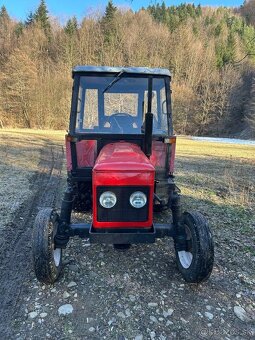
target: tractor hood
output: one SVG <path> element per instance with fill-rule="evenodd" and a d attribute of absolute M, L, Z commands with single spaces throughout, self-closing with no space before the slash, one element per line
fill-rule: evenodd
<path fill-rule="evenodd" d="M 93 208 L 93 219 L 92 223 L 94 228 L 117 228 L 140 227 L 151 228 L 153 221 L 153 198 L 155 174 L 155 169 L 149 160 L 142 151 L 140 147 L 135 144 L 127 142 L 115 142 L 107 145 L 103 147 L 96 161 L 92 174 Z M 117 198 L 116 206 L 110 209 L 106 209 L 101 207 L 99 199 L 100 195 L 107 191 L 113 192 Z M 138 191 L 142 191 L 147 197 L 147 203 L 145 207 L 140 209 L 135 208 L 130 205 L 129 200 L 131 194 Z"/>
<path fill-rule="evenodd" d="M 142 151 L 140 147 L 135 144 L 130 143 L 126 142 L 115 142 L 117 143 L 106 144 L 101 151 L 97 159 L 93 170 L 97 172 L 109 172 L 115 171 L 144 172 L 154 172 L 155 170 L 149 159 L 145 155 Z"/>

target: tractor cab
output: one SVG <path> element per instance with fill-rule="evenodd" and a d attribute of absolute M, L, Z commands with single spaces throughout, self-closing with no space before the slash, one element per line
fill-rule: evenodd
<path fill-rule="evenodd" d="M 110 134 L 126 135 L 140 135 L 144 134 L 144 130 L 145 116 L 148 110 L 153 114 L 153 129 L 152 133 L 156 136 L 169 135 L 171 127 L 169 116 L 170 110 L 170 95 L 169 91 L 170 79 L 170 74 L 168 70 L 161 70 L 138 68 L 117 68 L 101 67 L 96 68 L 87 66 L 88 67 L 76 67 L 73 71 L 74 81 L 77 81 L 79 87 L 76 102 L 75 132 L 80 134 L 91 133 Z"/>

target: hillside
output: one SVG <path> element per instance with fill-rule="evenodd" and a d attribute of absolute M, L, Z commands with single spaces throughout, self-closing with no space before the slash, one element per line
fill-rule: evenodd
<path fill-rule="evenodd" d="M 0 11 L 0 126 L 7 127 L 49 128 L 61 129 L 66 128 L 70 107 L 71 83 L 71 68 L 76 64 L 166 67 L 173 72 L 173 105 L 175 129 L 177 133 L 187 134 L 232 136 L 242 133 L 242 138 L 253 137 L 255 126 L 254 78 L 255 72 L 255 31 L 251 8 L 255 8 L 254 1 L 249 1 L 249 8 L 247 13 L 247 3 L 239 9 L 202 7 L 188 4 L 168 7 L 163 3 L 143 8 L 137 12 L 119 9 L 110 1 L 104 13 L 86 16 L 79 23 L 74 16 L 63 26 L 49 15 L 45 1 L 42 0 L 35 13 L 31 13 L 25 22 L 16 22 L 8 13 L 4 5 Z"/>

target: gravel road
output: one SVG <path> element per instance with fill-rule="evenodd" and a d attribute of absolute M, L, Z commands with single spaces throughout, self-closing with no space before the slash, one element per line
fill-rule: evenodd
<path fill-rule="evenodd" d="M 31 232 L 35 215 L 40 207 L 59 205 L 59 197 L 64 181 L 65 174 L 61 175 L 63 152 L 61 146 L 51 145 L 51 147 L 42 147 L 38 170 L 31 181 L 30 193 L 1 237 L 0 262 L 1 277 L 0 294 L 0 339 L 114 339 L 118 340 L 131 339 L 251 339 L 255 339 L 255 302 L 255 280 L 254 275 L 255 257 L 241 252 L 243 235 L 235 229 L 221 216 L 215 218 L 213 209 L 208 202 L 208 217 L 211 221 L 215 242 L 216 254 L 215 265 L 212 276 L 206 283 L 199 285 L 189 285 L 184 282 L 176 267 L 172 240 L 168 239 L 158 240 L 154 245 L 136 245 L 124 252 L 118 251 L 107 245 L 90 245 L 88 241 L 75 238 L 70 241 L 64 256 L 64 270 L 58 282 L 51 286 L 42 285 L 35 279 L 31 261 Z M 73 214 L 73 220 L 77 221 L 90 220 L 90 214 Z M 169 213 L 165 212 L 156 216 L 157 221 L 166 221 L 170 219 Z M 187 209 L 197 203 L 184 196 L 184 205 Z M 182 160 L 176 166 L 182 167 Z M 221 228 L 216 226 L 221 221 Z"/>

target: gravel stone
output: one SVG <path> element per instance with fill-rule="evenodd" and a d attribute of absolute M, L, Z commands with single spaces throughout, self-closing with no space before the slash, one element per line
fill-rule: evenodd
<path fill-rule="evenodd" d="M 66 299 L 70 297 L 71 296 L 66 290 L 63 294 L 63 298 Z"/>
<path fill-rule="evenodd" d="M 45 318 L 48 314 L 45 312 L 41 313 L 40 312 L 40 317 L 43 318 Z"/>
<path fill-rule="evenodd" d="M 181 317 L 180 319 L 184 324 L 188 324 L 186 323 L 190 322 L 185 319 Z"/>
<path fill-rule="evenodd" d="M 148 305 L 150 307 L 157 307 L 158 305 L 158 303 L 153 302 L 149 302 Z"/>
<path fill-rule="evenodd" d="M 151 334 L 150 335 L 151 339 L 154 339 L 156 335 L 157 334 L 153 331 L 149 333 Z"/>
<path fill-rule="evenodd" d="M 212 320 L 214 316 L 213 314 L 209 312 L 205 312 L 205 316 L 210 320 Z"/>
<path fill-rule="evenodd" d="M 163 315 L 166 319 L 167 317 L 172 315 L 174 310 L 172 309 L 168 309 L 167 311 L 163 311 Z"/>
<path fill-rule="evenodd" d="M 128 317 L 132 316 L 131 315 L 130 309 L 126 309 L 125 312 L 126 316 Z"/>
<path fill-rule="evenodd" d="M 89 329 L 89 333 L 90 331 L 91 333 L 95 331 L 95 328 L 94 327 L 90 327 Z"/>
<path fill-rule="evenodd" d="M 234 306 L 234 312 L 235 314 L 240 320 L 245 322 L 250 320 L 245 309 L 240 306 Z"/>
<path fill-rule="evenodd" d="M 129 295 L 129 298 L 131 302 L 134 302 L 136 299 L 134 295 Z"/>
<path fill-rule="evenodd" d="M 157 323 L 158 321 L 156 317 L 152 316 L 150 316 L 150 320 L 153 322 Z"/>
<path fill-rule="evenodd" d="M 27 315 L 29 315 L 29 318 L 33 319 L 37 317 L 38 316 L 38 312 L 37 312 L 33 311 L 35 312 L 31 312 Z"/>
<path fill-rule="evenodd" d="M 173 325 L 173 322 L 169 320 L 166 322 L 166 326 Z"/>
<path fill-rule="evenodd" d="M 58 308 L 58 314 L 60 315 L 64 315 L 71 314 L 73 311 L 73 306 L 70 304 L 66 304 L 61 306 Z"/>
<path fill-rule="evenodd" d="M 72 281 L 66 286 L 69 288 L 73 288 L 71 287 L 77 286 L 76 282 Z"/>
<path fill-rule="evenodd" d="M 135 335 L 135 340 L 143 340 L 143 335 L 137 335 L 136 337 Z"/>
<path fill-rule="evenodd" d="M 108 321 L 108 325 L 111 326 L 111 324 L 113 324 L 116 320 L 117 319 L 113 318 L 112 319 Z"/>
<path fill-rule="evenodd" d="M 119 317 L 125 319 L 126 317 L 124 313 L 122 312 L 120 312 L 116 315 Z"/>

